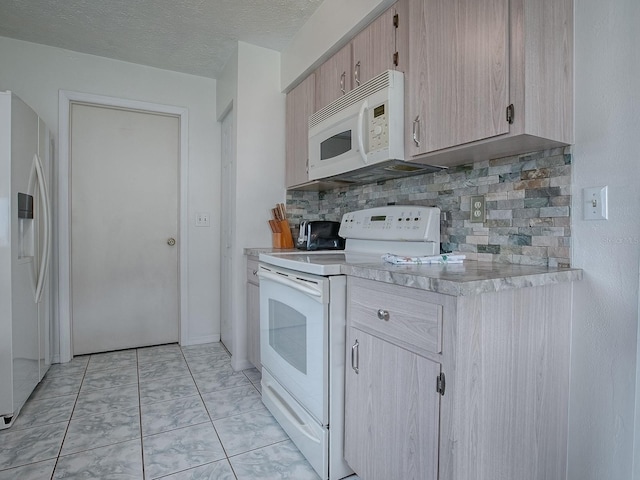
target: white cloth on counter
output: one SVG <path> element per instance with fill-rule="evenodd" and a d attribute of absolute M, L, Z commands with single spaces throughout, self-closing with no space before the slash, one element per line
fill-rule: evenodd
<path fill-rule="evenodd" d="M 467 257 L 463 254 L 444 254 L 432 256 L 422 256 L 418 257 L 402 256 L 388 253 L 381 256 L 383 261 L 397 265 L 409 265 L 416 264 L 414 265 L 427 264 L 449 264 L 454 263 L 458 264 L 463 263 L 463 260 Z"/>

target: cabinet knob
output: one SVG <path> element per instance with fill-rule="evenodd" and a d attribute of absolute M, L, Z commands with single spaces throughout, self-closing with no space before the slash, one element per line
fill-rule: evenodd
<path fill-rule="evenodd" d="M 380 320 L 383 320 L 388 321 L 390 316 L 388 311 L 386 310 L 380 309 L 377 311 L 377 315 Z"/>

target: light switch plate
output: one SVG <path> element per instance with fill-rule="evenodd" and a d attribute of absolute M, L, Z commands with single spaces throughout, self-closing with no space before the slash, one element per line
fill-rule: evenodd
<path fill-rule="evenodd" d="M 203 212 L 199 213 L 195 213 L 195 226 L 198 227 L 208 227 L 210 226 L 209 219 L 209 213 Z"/>
<path fill-rule="evenodd" d="M 608 190 L 607 186 L 602 186 L 598 187 L 583 188 L 583 220 L 604 220 L 608 219 L 608 207 L 607 203 Z"/>

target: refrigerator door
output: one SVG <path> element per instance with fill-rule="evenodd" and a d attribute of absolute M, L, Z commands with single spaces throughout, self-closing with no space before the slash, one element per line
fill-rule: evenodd
<path fill-rule="evenodd" d="M 3 262 L 9 257 L 10 271 L 3 270 L 3 284 L 10 284 L 10 314 L 2 317 L 3 332 L 1 350 L 10 353 L 10 372 L 3 372 L 0 381 L 4 385 L 11 386 L 7 395 L 1 396 L 0 415 L 5 416 L 0 428 L 8 426 L 40 380 L 40 349 L 38 315 L 38 305 L 34 300 L 36 282 L 36 265 L 39 255 L 36 250 L 39 232 L 37 224 L 40 220 L 41 212 L 34 206 L 34 218 L 20 218 L 18 214 L 18 193 L 34 194 L 30 186 L 36 173 L 33 161 L 38 152 L 38 133 L 39 119 L 36 113 L 15 95 L 10 95 L 8 103 L 3 93 L 3 107 L 9 105 L 10 113 L 2 112 L 3 119 L 10 114 L 9 131 L 9 141 L 1 159 L 3 170 L 10 172 L 10 187 L 0 195 L 8 210 L 3 221 L 8 224 L 8 247 L 2 247 Z M 7 225 L 0 224 L 0 228 L 7 232 Z"/>
<path fill-rule="evenodd" d="M 12 308 L 11 298 L 12 284 L 11 271 L 12 267 L 11 222 L 12 193 L 11 188 L 11 95 L 0 91 L 0 306 L 0 327 L 2 331 L 0 335 L 0 386 L 0 416 L 13 412 L 12 378 L 12 334 L 11 330 Z"/>
<path fill-rule="evenodd" d="M 36 113 L 15 95 L 12 98 L 11 156 L 12 206 L 11 211 L 12 233 L 11 237 L 12 247 L 12 315 L 14 412 L 20 409 L 39 381 L 39 352 L 38 307 L 34 300 L 36 281 L 35 273 L 37 233 L 37 223 L 39 219 L 39 210 L 35 210 L 33 219 L 18 218 L 16 205 L 18 192 L 34 195 L 35 191 L 29 191 L 30 181 L 34 173 L 34 158 L 38 151 L 38 127 L 39 119 Z"/>

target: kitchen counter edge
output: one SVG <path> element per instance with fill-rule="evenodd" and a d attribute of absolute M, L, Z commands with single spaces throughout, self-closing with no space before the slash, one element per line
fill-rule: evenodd
<path fill-rule="evenodd" d="M 583 277 L 583 270 L 574 268 L 559 268 L 501 263 L 483 262 L 465 259 L 462 264 L 410 265 L 395 265 L 384 263 L 350 265 L 346 264 L 341 266 L 341 273 L 345 275 L 454 296 L 468 296 L 510 289 L 530 287 L 577 281 L 581 281 Z M 300 252 L 295 249 L 276 249 L 269 247 L 244 248 L 244 255 L 257 257 L 260 253 L 287 252 Z"/>
<path fill-rule="evenodd" d="M 517 288 L 533 287 L 582 280 L 583 273 L 581 269 L 494 263 L 465 260 L 462 264 L 410 265 L 377 264 L 363 265 L 343 265 L 341 272 L 346 275 L 443 294 L 455 296 L 468 296 Z"/>
<path fill-rule="evenodd" d="M 295 249 L 278 249 L 271 247 L 246 247 L 243 251 L 245 256 L 253 256 L 257 257 L 262 253 L 273 253 L 300 252 L 300 250 Z"/>

